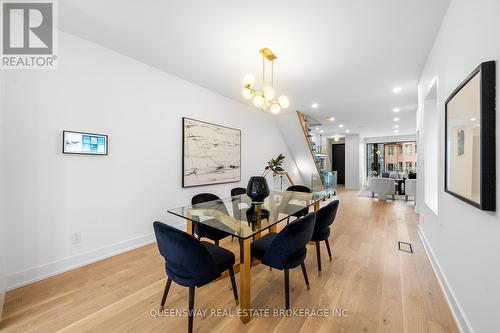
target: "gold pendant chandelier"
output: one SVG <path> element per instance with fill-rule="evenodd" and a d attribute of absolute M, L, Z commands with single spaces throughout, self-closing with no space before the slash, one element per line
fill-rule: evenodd
<path fill-rule="evenodd" d="M 245 76 L 243 80 L 244 86 L 242 93 L 245 99 L 253 99 L 253 104 L 264 111 L 269 108 L 272 113 L 276 114 L 280 112 L 281 108 L 285 108 L 289 107 L 290 103 L 288 99 L 284 94 L 275 99 L 274 82 L 274 61 L 277 57 L 269 48 L 264 48 L 259 51 L 263 58 L 262 69 L 262 91 L 259 90 L 254 87 L 255 79 L 253 75 L 249 74 Z M 266 75 L 265 71 L 266 67 L 266 58 L 271 64 L 271 72 L 270 85 L 266 85 Z"/>

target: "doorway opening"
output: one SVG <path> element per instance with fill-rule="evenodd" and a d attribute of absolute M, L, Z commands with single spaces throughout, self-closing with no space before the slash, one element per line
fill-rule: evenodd
<path fill-rule="evenodd" d="M 336 171 L 337 173 L 337 184 L 345 185 L 345 144 L 343 143 L 341 144 L 332 144 L 332 171 Z"/>

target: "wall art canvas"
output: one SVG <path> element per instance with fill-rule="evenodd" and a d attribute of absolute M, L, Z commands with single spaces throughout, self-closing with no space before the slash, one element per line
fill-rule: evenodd
<path fill-rule="evenodd" d="M 464 146 L 465 136 L 465 132 L 463 129 L 459 129 L 458 132 L 458 144 L 457 142 L 458 146 L 458 156 L 460 156 L 464 155 Z"/>
<path fill-rule="evenodd" d="M 446 135 L 445 152 L 445 191 L 455 197 L 483 210 L 494 211 L 496 207 L 496 172 L 495 125 L 495 62 L 488 62 L 482 64 L 472 72 L 452 94 L 445 102 L 445 131 Z"/>
<path fill-rule="evenodd" d="M 108 136 L 106 135 L 82 132 L 68 131 L 63 131 L 63 153 L 66 154 L 96 155 L 108 155 Z"/>
<path fill-rule="evenodd" d="M 236 129 L 188 118 L 183 118 L 183 179 L 182 183 L 183 187 L 189 187 L 241 181 L 241 131 Z"/>

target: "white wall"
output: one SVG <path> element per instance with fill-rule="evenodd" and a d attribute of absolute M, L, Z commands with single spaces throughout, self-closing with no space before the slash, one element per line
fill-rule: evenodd
<path fill-rule="evenodd" d="M 293 179 L 295 184 L 299 184 L 311 187 L 311 178 L 313 174 L 319 179 L 317 168 L 308 144 L 305 138 L 303 129 L 296 112 L 292 111 L 287 113 L 279 114 L 276 118 L 278 125 L 282 135 L 285 140 L 292 157 L 297 166 L 291 169 Z"/>
<path fill-rule="evenodd" d="M 358 134 L 354 134 L 352 135 L 347 135 L 345 138 L 345 189 L 360 189 L 360 138 Z"/>
<path fill-rule="evenodd" d="M 1 133 L 4 133 L 4 117 L 5 109 L 4 105 L 5 101 L 5 79 L 4 72 L 0 70 L 0 321 L 2 317 L 5 292 L 5 275 L 6 273 L 5 260 L 7 252 L 5 241 L 6 222 L 5 207 L 5 183 L 4 164 L 5 160 L 4 149 L 4 141 Z"/>
<path fill-rule="evenodd" d="M 438 128 L 439 166 L 437 170 L 439 187 L 438 200 L 439 210 L 437 216 L 425 205 L 420 206 L 421 218 L 420 230 L 428 251 L 463 331 L 488 332 L 500 332 L 500 259 L 500 219 L 498 213 L 484 212 L 444 192 L 444 102 L 453 90 L 467 77 L 469 73 L 483 61 L 497 60 L 497 80 L 500 80 L 500 21 L 498 17 L 500 10 L 500 0 L 452 0 L 423 72 L 419 85 L 419 103 L 418 118 L 420 141 L 428 134 L 422 124 L 424 99 L 434 78 L 438 77 L 439 124 Z M 499 207 L 500 192 L 497 180 L 497 207 Z M 497 111 L 497 129 L 500 128 L 500 118 Z M 497 152 L 497 166 L 500 166 L 500 154 Z M 499 100 L 497 87 L 497 110 Z M 418 182 L 423 182 L 422 177 L 418 177 Z"/>
<path fill-rule="evenodd" d="M 260 175 L 269 159 L 283 152 L 288 158 L 287 169 L 294 167 L 288 150 L 272 116 L 249 106 L 234 101 L 97 45 L 61 32 L 59 38 L 60 60 L 58 69 L 50 71 L 11 71 L 7 73 L 6 102 L 7 109 L 5 134 L 7 162 L 6 166 L 8 199 L 7 203 L 8 288 L 152 241 L 152 224 L 153 220 L 185 222 L 166 213 L 166 209 L 189 204 L 193 194 L 207 191 L 227 198 L 231 187 L 244 186 L 251 175 Z M 242 182 L 230 184 L 181 189 L 181 120 L 185 116 L 242 129 Z M 86 131 L 109 134 L 109 156 L 84 156 L 62 155 L 62 129 Z M 75 232 L 82 232 L 82 242 L 76 245 L 70 244 L 70 235 Z"/>
<path fill-rule="evenodd" d="M 420 129 L 426 135 L 419 138 L 419 150 L 421 154 L 417 155 L 418 164 L 421 168 L 417 171 L 420 177 L 424 177 L 425 186 L 420 187 L 425 190 L 425 203 L 436 215 L 438 212 L 438 195 L 439 189 L 438 174 L 437 170 L 439 166 L 439 145 L 435 143 L 439 141 L 439 112 L 438 107 L 439 103 L 438 99 L 438 81 L 434 79 L 429 91 L 424 98 L 423 105 L 423 109 L 421 109 L 422 117 L 422 125 Z M 420 191 L 417 195 L 417 205 L 419 205 Z"/>

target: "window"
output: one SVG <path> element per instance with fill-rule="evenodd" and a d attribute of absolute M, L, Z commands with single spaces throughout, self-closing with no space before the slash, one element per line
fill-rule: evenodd
<path fill-rule="evenodd" d="M 405 144 L 405 154 L 408 155 L 413 155 L 414 153 L 414 149 L 413 144 Z"/>
<path fill-rule="evenodd" d="M 412 162 L 406 162 L 405 165 L 406 171 L 411 171 L 412 169 Z"/>
<path fill-rule="evenodd" d="M 394 156 L 394 146 L 388 146 L 388 156 Z"/>
<path fill-rule="evenodd" d="M 366 143 L 366 153 L 365 157 L 366 173 L 367 176 L 379 176 L 392 171 L 405 171 L 408 167 L 406 162 L 411 162 L 412 172 L 416 172 L 416 162 L 417 158 L 416 149 L 416 142 L 412 141 L 407 141 L 403 142 L 375 143 Z"/>

